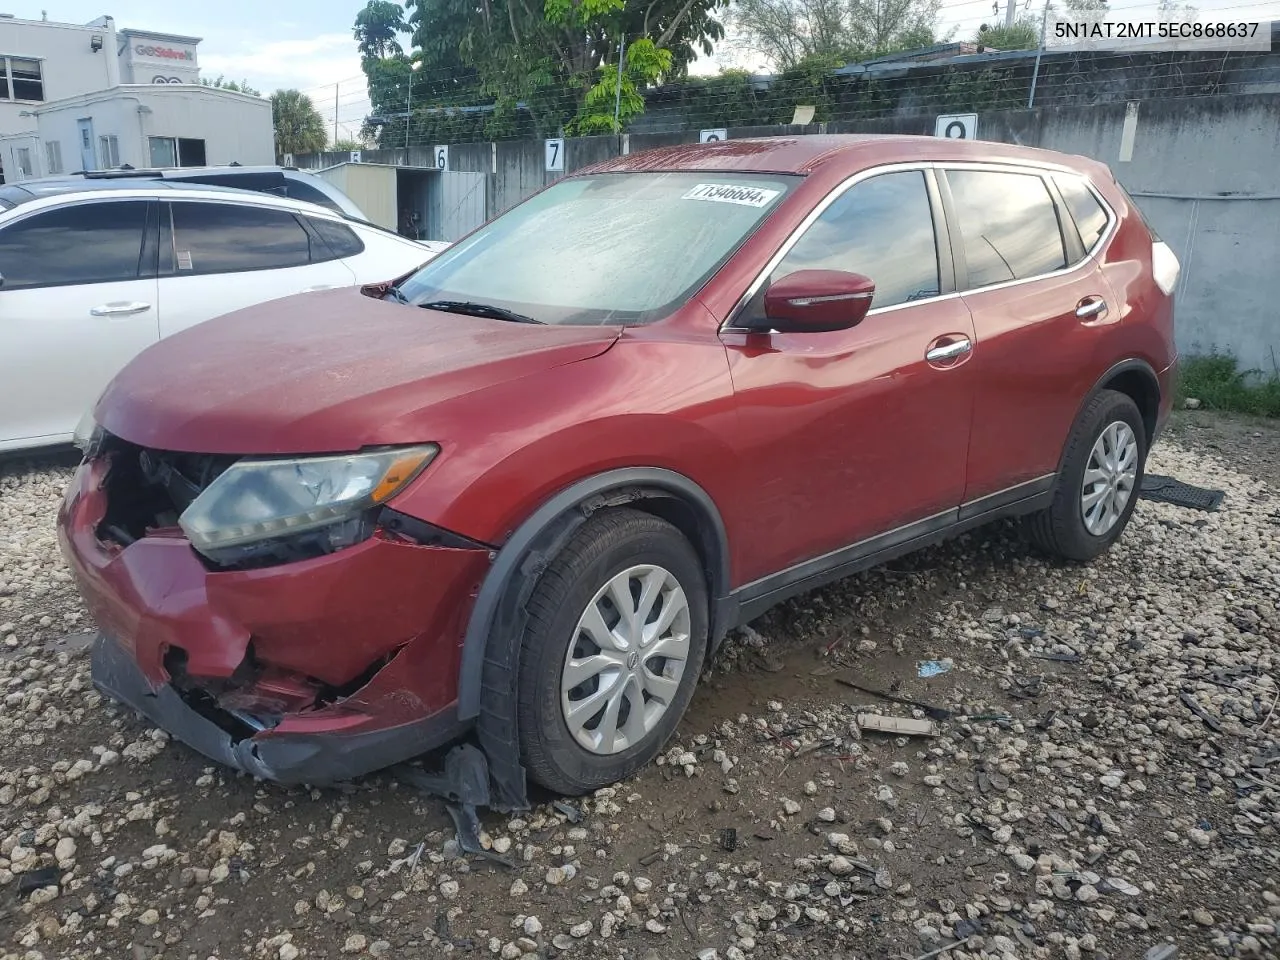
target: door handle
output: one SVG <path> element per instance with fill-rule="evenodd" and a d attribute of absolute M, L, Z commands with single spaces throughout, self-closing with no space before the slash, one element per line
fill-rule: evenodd
<path fill-rule="evenodd" d="M 140 302 L 113 302 L 94 307 L 89 311 L 91 315 L 102 317 L 116 317 L 133 315 L 145 312 L 151 309 L 151 304 Z"/>
<path fill-rule="evenodd" d="M 942 345 L 933 347 L 926 352 L 925 359 L 930 362 L 940 362 L 954 359 L 969 353 L 972 349 L 972 342 L 967 338 L 962 338 Z"/>
<path fill-rule="evenodd" d="M 1085 319 L 1096 317 L 1105 313 L 1108 309 L 1106 301 L 1099 297 L 1099 298 L 1087 300 L 1081 303 L 1076 309 L 1075 313 L 1078 318 Z"/>

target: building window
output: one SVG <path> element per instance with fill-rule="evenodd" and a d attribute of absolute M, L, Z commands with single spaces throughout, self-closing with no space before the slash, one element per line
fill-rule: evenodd
<path fill-rule="evenodd" d="M 119 167 L 120 163 L 118 139 L 116 135 L 106 135 L 100 137 L 100 160 L 104 169 L 111 169 Z"/>
<path fill-rule="evenodd" d="M 155 168 L 176 167 L 200 167 L 206 165 L 206 157 L 205 140 L 196 139 L 161 137 L 150 137 L 149 141 L 150 151 L 150 165 Z"/>
<path fill-rule="evenodd" d="M 15 158 L 18 175 L 20 179 L 33 177 L 33 173 L 30 148 L 22 147 L 20 148 L 15 148 Z"/>
<path fill-rule="evenodd" d="M 39 60 L 8 57 L 0 57 L 0 100 L 40 102 L 44 100 L 43 84 L 41 64 Z"/>
<path fill-rule="evenodd" d="M 61 150 L 59 141 L 48 141 L 45 145 L 46 150 L 47 170 L 47 174 L 51 175 L 55 175 L 63 173 Z"/>

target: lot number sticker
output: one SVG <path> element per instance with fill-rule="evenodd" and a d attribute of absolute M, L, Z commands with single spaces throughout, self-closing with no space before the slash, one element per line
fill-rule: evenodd
<path fill-rule="evenodd" d="M 549 172 L 564 172 L 564 140 L 560 138 L 545 139 L 545 170 Z"/>
<path fill-rule="evenodd" d="M 443 171 L 448 170 L 448 154 L 449 148 L 445 145 L 438 145 L 433 148 L 433 164 L 436 169 Z"/>
<path fill-rule="evenodd" d="M 740 185 L 707 183 L 694 186 L 682 199 L 718 202 L 761 208 L 767 206 L 779 195 L 781 191 Z"/>

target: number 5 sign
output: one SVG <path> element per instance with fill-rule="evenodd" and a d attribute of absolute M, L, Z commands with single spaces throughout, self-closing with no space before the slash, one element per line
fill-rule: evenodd
<path fill-rule="evenodd" d="M 448 156 L 449 148 L 445 145 L 437 145 L 433 147 L 433 165 L 437 170 L 446 171 L 449 169 L 448 162 Z"/>
<path fill-rule="evenodd" d="M 545 171 L 550 172 L 563 172 L 565 168 L 564 163 L 564 140 L 560 138 L 545 139 Z"/>

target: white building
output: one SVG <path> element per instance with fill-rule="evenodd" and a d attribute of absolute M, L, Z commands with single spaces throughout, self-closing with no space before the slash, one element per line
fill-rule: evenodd
<path fill-rule="evenodd" d="M 261 98 L 199 85 L 197 50 L 200 39 L 117 27 L 108 15 L 82 26 L 0 16 L 0 172 L 10 181 L 69 172 L 129 166 L 146 167 L 198 166 L 236 162 L 246 165 L 274 163 L 275 158 L 270 101 Z"/>

